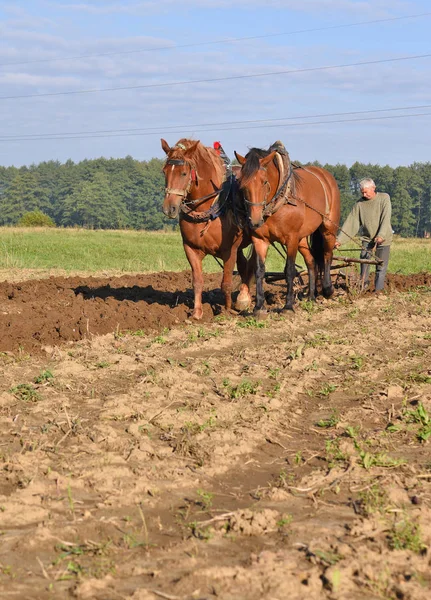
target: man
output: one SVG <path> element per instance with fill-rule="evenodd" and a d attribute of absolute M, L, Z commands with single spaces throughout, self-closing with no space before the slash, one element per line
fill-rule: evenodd
<path fill-rule="evenodd" d="M 230 160 L 226 154 L 220 142 L 218 141 L 217 141 L 213 143 L 213 147 L 217 153 L 222 159 L 225 165 L 226 169 L 226 176 L 227 178 L 231 175 L 232 169 L 231 161 Z"/>
<path fill-rule="evenodd" d="M 375 291 L 380 292 L 384 287 L 384 283 L 389 260 L 390 250 L 393 234 L 391 223 L 391 204 L 389 194 L 376 192 L 374 180 L 367 178 L 360 181 L 360 187 L 362 196 L 353 207 L 337 237 L 334 248 L 337 248 L 351 237 L 355 236 L 360 229 L 362 244 L 361 258 L 371 258 L 371 251 L 383 262 L 376 266 Z M 363 289 L 369 287 L 370 264 L 361 264 L 361 278 Z"/>

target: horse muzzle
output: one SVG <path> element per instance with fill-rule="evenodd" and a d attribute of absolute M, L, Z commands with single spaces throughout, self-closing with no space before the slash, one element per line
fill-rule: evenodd
<path fill-rule="evenodd" d="M 171 219 L 175 219 L 178 217 L 179 211 L 179 207 L 174 205 L 168 204 L 170 205 L 163 205 L 163 206 L 162 210 L 165 215 L 166 216 Z"/>
<path fill-rule="evenodd" d="M 263 219 L 262 221 L 256 224 L 251 223 L 251 228 L 253 231 L 259 229 L 264 223 Z"/>
<path fill-rule="evenodd" d="M 264 224 L 264 220 L 263 216 L 259 219 L 258 220 L 249 218 L 249 224 L 252 230 L 255 230 L 259 228 Z"/>

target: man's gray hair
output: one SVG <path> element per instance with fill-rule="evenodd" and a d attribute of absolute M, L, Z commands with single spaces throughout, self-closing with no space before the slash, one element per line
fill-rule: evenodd
<path fill-rule="evenodd" d="M 359 184 L 361 190 L 367 188 L 373 187 L 374 189 L 376 186 L 374 180 L 370 178 L 365 178 L 361 180 L 360 180 Z"/>

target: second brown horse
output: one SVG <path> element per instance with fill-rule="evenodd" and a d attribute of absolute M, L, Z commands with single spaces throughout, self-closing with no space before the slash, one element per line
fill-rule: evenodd
<path fill-rule="evenodd" d="M 287 256 L 285 270 L 287 293 L 284 310 L 292 310 L 294 302 L 293 281 L 296 273 L 295 260 L 299 248 L 304 257 L 309 271 L 309 297 L 314 300 L 317 270 L 322 273 L 322 292 L 325 297 L 330 297 L 334 293 L 330 275 L 330 268 L 340 215 L 340 196 L 338 186 L 333 176 L 323 168 L 313 167 L 298 167 L 292 164 L 284 147 L 279 141 L 268 150 L 252 148 L 245 157 L 235 153 L 238 160 L 242 166 L 239 182 L 245 197 L 252 234 L 252 242 L 257 255 L 256 282 L 256 299 L 255 312 L 261 311 L 264 306 L 264 295 L 263 286 L 266 254 L 270 243 L 278 242 L 286 246 Z"/>

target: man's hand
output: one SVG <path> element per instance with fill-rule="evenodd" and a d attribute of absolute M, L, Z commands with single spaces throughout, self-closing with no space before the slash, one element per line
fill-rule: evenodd
<path fill-rule="evenodd" d="M 334 246 L 335 249 L 339 248 L 341 245 L 341 243 L 337 240 L 336 239 Z"/>
<path fill-rule="evenodd" d="M 380 237 L 376 237 L 375 239 L 375 243 L 378 245 L 382 244 L 384 240 L 384 239 Z"/>

